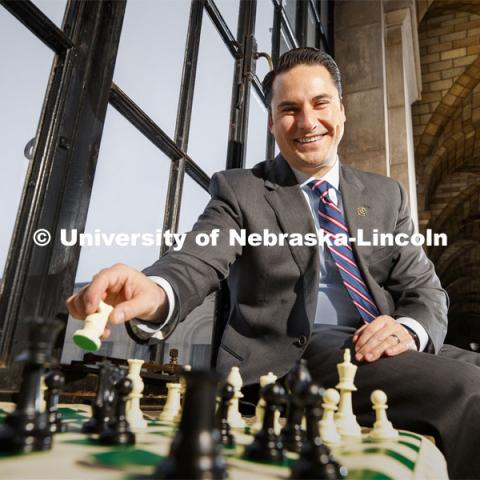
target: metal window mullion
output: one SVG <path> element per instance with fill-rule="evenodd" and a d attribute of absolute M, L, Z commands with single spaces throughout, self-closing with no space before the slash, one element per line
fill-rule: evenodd
<path fill-rule="evenodd" d="M 225 44 L 234 58 L 238 58 L 241 54 L 241 46 L 235 38 L 213 0 L 202 0 L 202 3 L 205 2 L 205 8 L 209 16 L 220 35 Z"/>
<path fill-rule="evenodd" d="M 46 45 L 58 54 L 64 54 L 66 50 L 72 47 L 73 43 L 69 37 L 60 29 L 35 5 L 31 1 L 21 0 L 1 0 L 1 4 L 38 38 Z"/>
<path fill-rule="evenodd" d="M 26 340 L 25 318 L 36 317 L 51 318 L 59 313 L 67 317 L 63 299 L 71 293 L 80 252 L 79 247 L 65 247 L 59 242 L 60 229 L 84 231 L 98 153 L 125 7 L 125 1 L 116 0 L 100 2 L 70 2 L 68 9 L 76 9 L 74 18 L 67 12 L 66 17 L 72 18 L 73 42 L 79 46 L 68 50 L 63 63 L 57 59 L 54 63 L 38 128 L 38 138 L 27 182 L 27 187 L 21 200 L 20 215 L 24 220 L 20 222 L 13 238 L 10 257 L 15 259 L 15 266 L 7 266 L 0 313 L 9 329 L 15 324 L 13 335 L 4 335 L 0 353 L 3 363 L 7 362 L 13 353 L 24 348 Z M 37 228 L 47 228 L 53 237 L 49 246 L 39 247 L 33 245 L 32 234 Z"/>
<path fill-rule="evenodd" d="M 296 6 L 295 36 L 296 36 L 298 43 L 299 47 L 305 47 L 307 44 L 307 36 L 308 14 L 308 10 L 309 6 L 308 2 L 304 1 L 297 1 Z"/>
<path fill-rule="evenodd" d="M 132 100 L 113 82 L 109 99 L 111 105 L 128 121 L 141 133 L 166 155 L 171 161 L 178 161 L 179 158 L 185 158 L 186 169 L 193 178 L 199 183 L 201 187 L 208 191 L 209 177 L 184 151 L 180 149 L 170 137 Z"/>
<path fill-rule="evenodd" d="M 205 0 L 192 0 L 187 35 L 181 84 L 179 98 L 175 131 L 175 143 L 182 152 L 187 152 L 188 146 L 193 100 L 198 59 L 204 8 L 206 4 Z M 164 215 L 163 231 L 169 230 L 173 232 L 177 232 L 179 220 L 186 162 L 185 155 L 180 155 L 171 165 L 167 193 L 167 198 Z M 167 249 L 163 243 L 160 250 L 160 255 L 164 254 Z"/>
<path fill-rule="evenodd" d="M 227 169 L 234 168 L 241 168 L 244 166 L 246 149 L 245 148 L 248 130 L 248 122 L 249 104 L 251 83 L 255 75 L 255 68 L 256 42 L 254 37 L 256 6 L 256 0 L 241 0 L 238 24 L 237 37 L 237 41 L 242 47 L 243 56 L 236 59 L 232 89 L 232 101 L 231 108 L 229 136 L 226 165 Z"/>

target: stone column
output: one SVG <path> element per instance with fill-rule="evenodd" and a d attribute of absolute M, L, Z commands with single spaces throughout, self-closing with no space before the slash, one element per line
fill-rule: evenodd
<path fill-rule="evenodd" d="M 389 150 L 390 175 L 401 182 L 407 191 L 412 215 L 415 224 L 418 229 L 418 214 L 414 149 L 411 108 L 412 103 L 419 99 L 421 86 L 420 65 L 415 4 L 413 0 L 388 1 L 384 3 L 385 21 L 385 52 Z"/>
<path fill-rule="evenodd" d="M 346 0 L 335 3 L 335 56 L 343 75 L 344 92 L 343 97 L 347 120 L 344 137 L 340 146 L 339 153 L 343 162 L 363 170 L 390 175 L 388 133 L 387 120 L 384 39 L 384 17 L 382 1 L 366 1 Z"/>

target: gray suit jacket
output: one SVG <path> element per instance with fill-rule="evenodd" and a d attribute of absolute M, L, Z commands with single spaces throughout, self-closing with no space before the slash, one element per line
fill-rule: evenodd
<path fill-rule="evenodd" d="M 315 226 L 308 207 L 295 176 L 285 160 L 279 155 L 275 160 L 260 163 L 252 169 L 237 169 L 221 172 L 213 176 L 210 187 L 212 198 L 187 238 L 181 251 L 168 253 L 145 271 L 147 275 L 163 276 L 172 285 L 177 303 L 175 322 L 182 320 L 228 277 L 231 305 L 228 322 L 223 335 L 217 362 L 217 369 L 225 373 L 234 365 L 239 366 L 245 383 L 258 382 L 259 376 L 270 370 L 280 376 L 285 374 L 303 353 L 310 337 L 316 309 L 319 281 L 318 246 L 241 246 L 229 244 L 228 229 L 246 229 L 247 233 L 262 232 L 266 229 L 273 233 L 315 233 Z M 436 353 L 443 343 L 447 327 L 447 297 L 422 247 L 360 247 L 353 244 L 353 248 L 360 269 L 381 313 L 396 317 L 405 316 L 413 318 L 423 325 L 430 338 L 429 350 Z M 341 166 L 340 185 L 345 214 L 351 236 L 356 236 L 357 228 L 363 228 L 367 240 L 375 228 L 382 233 L 413 233 L 413 225 L 409 213 L 406 193 L 398 182 L 389 178 Z M 210 233 L 215 227 L 222 231 L 216 247 L 201 247 L 196 244 L 195 235 L 202 231 Z M 357 207 L 366 207 L 366 216 L 357 215 Z"/>

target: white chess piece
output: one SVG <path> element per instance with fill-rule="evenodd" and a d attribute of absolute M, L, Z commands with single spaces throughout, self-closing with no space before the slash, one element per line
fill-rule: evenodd
<path fill-rule="evenodd" d="M 334 414 L 340 399 L 340 396 L 336 389 L 330 388 L 325 391 L 322 405 L 324 412 L 322 418 L 319 422 L 319 432 L 322 439 L 327 445 L 337 445 L 341 443 L 341 438 L 337 430 L 334 418 Z"/>
<path fill-rule="evenodd" d="M 74 332 L 73 339 L 74 343 L 81 348 L 88 351 L 96 351 L 100 348 L 101 344 L 100 338 L 103 333 L 110 314 L 113 309 L 113 307 L 101 301 L 100 302 L 99 307 L 95 313 L 87 316 L 84 322 L 83 328 Z"/>
<path fill-rule="evenodd" d="M 255 422 L 251 427 L 253 431 L 259 431 L 262 427 L 265 409 L 265 402 L 261 397 L 257 404 L 255 411 Z M 277 380 L 277 376 L 271 372 L 267 372 L 269 373 L 260 377 L 260 389 L 267 385 L 273 383 Z M 281 427 L 280 422 L 280 412 L 276 409 L 274 417 L 274 430 L 277 435 L 280 434 Z"/>
<path fill-rule="evenodd" d="M 183 407 L 183 401 L 185 393 L 186 387 L 186 383 L 184 378 L 183 375 L 180 379 L 180 386 L 181 384 L 180 393 L 180 408 L 177 414 L 174 419 L 175 422 L 179 422 L 181 419 Z M 187 364 L 183 367 L 183 371 L 187 372 L 191 370 L 192 366 Z"/>
<path fill-rule="evenodd" d="M 352 392 L 357 390 L 353 382 L 357 368 L 351 361 L 350 350 L 347 348 L 344 353 L 344 362 L 337 365 L 337 368 L 340 380 L 336 387 L 340 392 L 340 400 L 338 410 L 335 416 L 335 420 L 338 432 L 343 439 L 361 439 L 361 428 L 357 421 L 352 409 Z"/>
<path fill-rule="evenodd" d="M 246 426 L 245 422 L 241 416 L 239 409 L 239 399 L 244 397 L 242 393 L 241 394 L 241 389 L 243 385 L 243 381 L 240 375 L 239 368 L 237 367 L 232 367 L 227 378 L 227 382 L 233 386 L 234 390 L 234 394 L 232 398 L 229 403 L 228 413 L 227 418 L 228 423 L 230 424 L 231 428 L 242 429 Z"/>
<path fill-rule="evenodd" d="M 41 412 L 45 412 L 47 407 L 45 395 L 48 388 L 45 381 L 45 375 L 41 375 L 40 386 L 40 410 Z"/>
<path fill-rule="evenodd" d="M 143 396 L 142 393 L 144 388 L 144 384 L 141 375 L 141 367 L 145 360 L 137 359 L 128 359 L 129 369 L 127 377 L 132 381 L 133 387 L 131 392 L 128 397 L 126 408 L 126 416 L 132 430 L 141 430 L 147 428 L 147 422 L 143 417 L 143 413 L 140 408 L 140 400 Z"/>
<path fill-rule="evenodd" d="M 370 433 L 369 437 L 373 440 L 386 440 L 398 438 L 399 434 L 397 430 L 395 430 L 392 424 L 388 419 L 386 413 L 387 407 L 387 396 L 382 390 L 375 390 L 370 396 L 376 416 L 376 420 Z"/>
<path fill-rule="evenodd" d="M 166 386 L 168 391 L 167 395 L 167 399 L 164 408 L 159 417 L 159 421 L 173 422 L 176 416 L 181 408 L 181 399 L 180 395 L 181 389 L 181 383 L 167 383 Z"/>

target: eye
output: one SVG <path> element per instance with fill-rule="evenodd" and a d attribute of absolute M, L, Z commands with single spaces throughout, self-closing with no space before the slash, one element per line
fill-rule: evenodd
<path fill-rule="evenodd" d="M 326 100 L 321 100 L 323 101 L 319 101 L 314 104 L 315 108 L 320 108 L 320 109 L 325 107 L 329 105 L 330 102 Z"/>
<path fill-rule="evenodd" d="M 281 109 L 281 111 L 282 113 L 291 114 L 295 113 L 298 109 L 294 106 L 286 106 Z"/>

